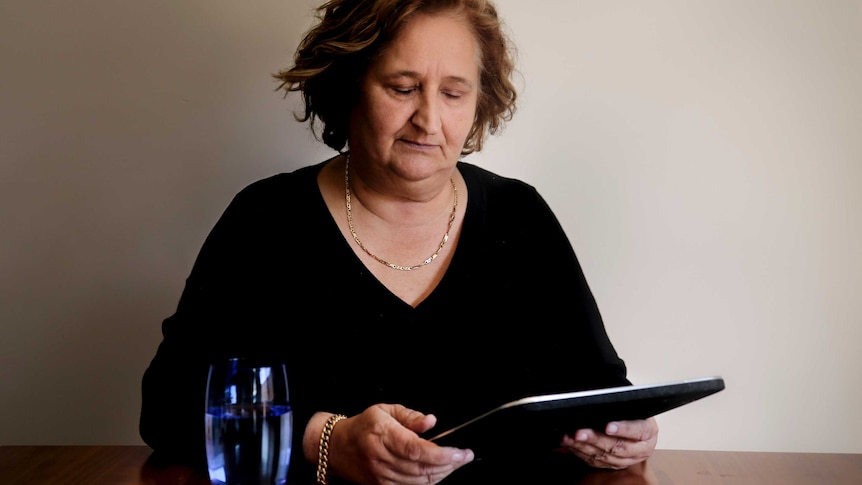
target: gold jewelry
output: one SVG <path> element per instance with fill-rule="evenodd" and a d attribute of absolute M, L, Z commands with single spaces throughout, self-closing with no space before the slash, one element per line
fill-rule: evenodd
<path fill-rule="evenodd" d="M 349 182 L 349 166 L 350 158 L 348 153 L 346 158 L 345 167 L 345 194 L 347 217 L 350 231 L 354 240 L 364 252 L 379 262 L 393 269 L 403 271 L 409 271 L 414 270 L 429 264 L 434 261 L 448 240 L 449 233 L 455 220 L 458 201 L 458 195 L 454 179 L 450 178 L 450 182 L 452 186 L 454 195 L 454 201 L 451 213 L 449 219 L 447 229 L 439 245 L 434 253 L 420 264 L 409 266 L 403 266 L 389 262 L 377 256 L 369 251 L 360 240 L 355 230 L 352 217 L 351 208 L 351 200 Z"/>
<path fill-rule="evenodd" d="M 333 428 L 340 420 L 348 418 L 344 415 L 340 414 L 335 414 L 330 417 L 327 420 L 322 431 L 319 443 L 319 457 L 317 471 L 317 485 L 327 485 L 327 476 L 329 456 L 329 442 Z"/>

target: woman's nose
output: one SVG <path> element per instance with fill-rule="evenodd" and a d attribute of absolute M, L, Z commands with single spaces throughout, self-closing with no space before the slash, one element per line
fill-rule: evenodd
<path fill-rule="evenodd" d="M 435 96 L 427 93 L 422 93 L 422 95 L 417 97 L 417 103 L 415 111 L 410 121 L 417 127 L 427 134 L 436 134 L 442 129 L 442 120 L 440 114 L 440 109 L 438 105 L 439 101 Z"/>

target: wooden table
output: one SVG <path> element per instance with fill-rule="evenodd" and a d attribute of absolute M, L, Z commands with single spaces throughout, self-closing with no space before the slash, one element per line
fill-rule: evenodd
<path fill-rule="evenodd" d="M 596 471 L 573 482 L 572 485 L 698 485 L 702 484 L 801 485 L 862 485 L 862 454 L 772 453 L 657 450 L 647 463 L 623 472 Z M 96 485 L 210 485 L 206 477 L 185 467 L 157 467 L 149 463 L 150 449 L 144 446 L 0 446 L 0 483 L 18 485 L 51 485 L 55 484 Z"/>

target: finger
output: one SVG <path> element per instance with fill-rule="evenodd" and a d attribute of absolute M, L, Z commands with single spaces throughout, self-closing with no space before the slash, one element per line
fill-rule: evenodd
<path fill-rule="evenodd" d="M 454 470 L 473 459 L 473 451 L 439 446 L 418 436 L 417 433 L 428 429 L 436 423 L 436 418 L 432 415 L 427 415 L 400 405 L 384 405 L 380 407 L 399 424 L 391 427 L 379 437 L 385 451 L 379 458 L 378 464 L 387 478 L 398 483 L 435 483 L 446 477 Z"/>
<path fill-rule="evenodd" d="M 388 410 L 394 419 L 404 427 L 395 427 L 392 432 L 383 436 L 383 442 L 386 449 L 396 457 L 431 465 L 447 465 L 451 463 L 460 463 L 472 460 L 472 452 L 450 447 L 441 447 L 418 436 L 417 433 L 426 431 L 436 424 L 436 417 L 432 415 L 426 415 L 418 411 L 397 404 L 391 406 Z"/>
<path fill-rule="evenodd" d="M 431 472 L 424 475 L 417 475 L 395 474 L 386 477 L 387 482 L 406 485 L 426 485 L 438 483 L 450 475 L 452 470 L 439 473 Z"/>
<path fill-rule="evenodd" d="M 405 427 L 394 426 L 389 432 L 381 436 L 382 444 L 394 459 L 420 463 L 430 465 L 441 465 L 460 464 L 471 461 L 473 456 L 472 451 L 449 447 L 442 447 L 420 437 L 413 431 Z M 411 415 L 408 413 L 401 416 L 411 420 Z M 396 412 L 411 411 L 404 408 Z M 412 410 L 413 413 L 422 414 Z"/>
<path fill-rule="evenodd" d="M 472 461 L 473 455 L 472 451 L 448 447 L 442 447 L 421 438 L 403 433 L 394 433 L 384 438 L 384 445 L 392 456 L 396 459 L 409 461 L 416 466 L 455 466 Z"/>
<path fill-rule="evenodd" d="M 443 466 L 421 466 L 415 462 L 407 463 L 405 469 L 395 469 L 400 478 L 395 482 L 402 483 L 406 482 L 427 483 L 436 483 L 449 475 L 461 465 L 454 464 Z"/>
<path fill-rule="evenodd" d="M 594 468 L 598 468 L 618 470 L 624 469 L 638 462 L 637 460 L 619 457 L 609 454 L 603 450 L 597 449 L 596 451 L 582 457 L 585 462 Z"/>
<path fill-rule="evenodd" d="M 654 417 L 646 420 L 640 420 L 612 422 L 607 425 L 605 431 L 607 435 L 619 437 L 635 441 L 650 441 L 656 438 L 658 434 L 658 426 Z"/>
<path fill-rule="evenodd" d="M 566 436 L 561 443 L 564 447 L 568 447 L 585 461 L 593 466 L 616 468 L 625 467 L 642 461 L 649 457 L 654 447 L 653 442 L 645 441 L 635 441 L 623 438 L 609 436 L 603 433 L 598 433 L 593 430 L 579 430 L 573 438 Z"/>
<path fill-rule="evenodd" d="M 463 465 L 473 460 L 473 453 L 469 450 L 460 450 L 448 448 L 441 448 L 432 444 L 431 446 L 441 452 L 439 456 L 443 457 L 444 461 L 437 463 L 423 461 L 423 459 L 435 460 L 437 457 L 433 450 L 425 449 L 419 460 L 402 459 L 392 454 L 389 468 L 395 475 L 391 478 L 398 483 L 435 483 L 441 480 Z"/>
<path fill-rule="evenodd" d="M 408 424 L 404 426 L 417 434 L 421 434 L 429 430 L 435 426 L 437 421 L 436 416 L 430 414 L 428 415 L 423 415 L 423 417 Z"/>
<path fill-rule="evenodd" d="M 589 429 L 585 429 L 576 431 L 574 441 L 578 444 L 587 444 L 617 455 L 626 455 L 640 454 L 653 448 L 652 442 L 648 441 L 637 441 L 621 436 L 614 436 Z"/>
<path fill-rule="evenodd" d="M 426 431 L 436 424 L 436 417 L 433 415 L 427 415 L 418 411 L 408 408 L 402 405 L 397 404 L 391 406 L 388 411 L 397 421 L 405 427 L 418 434 Z"/>
<path fill-rule="evenodd" d="M 577 442 L 567 436 L 561 444 L 565 450 L 575 455 L 592 467 L 599 468 L 622 469 L 637 463 L 642 460 L 629 457 L 614 455 L 608 450 L 604 449 L 592 444 Z"/>

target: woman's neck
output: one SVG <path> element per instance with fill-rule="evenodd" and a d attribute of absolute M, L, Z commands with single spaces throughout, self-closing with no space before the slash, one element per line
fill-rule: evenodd
<path fill-rule="evenodd" d="M 404 180 L 380 170 L 368 169 L 351 159 L 345 169 L 345 177 L 347 181 L 351 199 L 355 212 L 364 213 L 360 217 L 369 217 L 389 225 L 406 228 L 422 226 L 426 224 L 435 224 L 442 218 L 447 219 L 452 211 L 456 192 L 454 182 L 460 176 L 455 168 L 449 173 L 442 173 L 421 181 L 412 181 Z M 346 156 L 342 163 L 348 163 Z"/>

